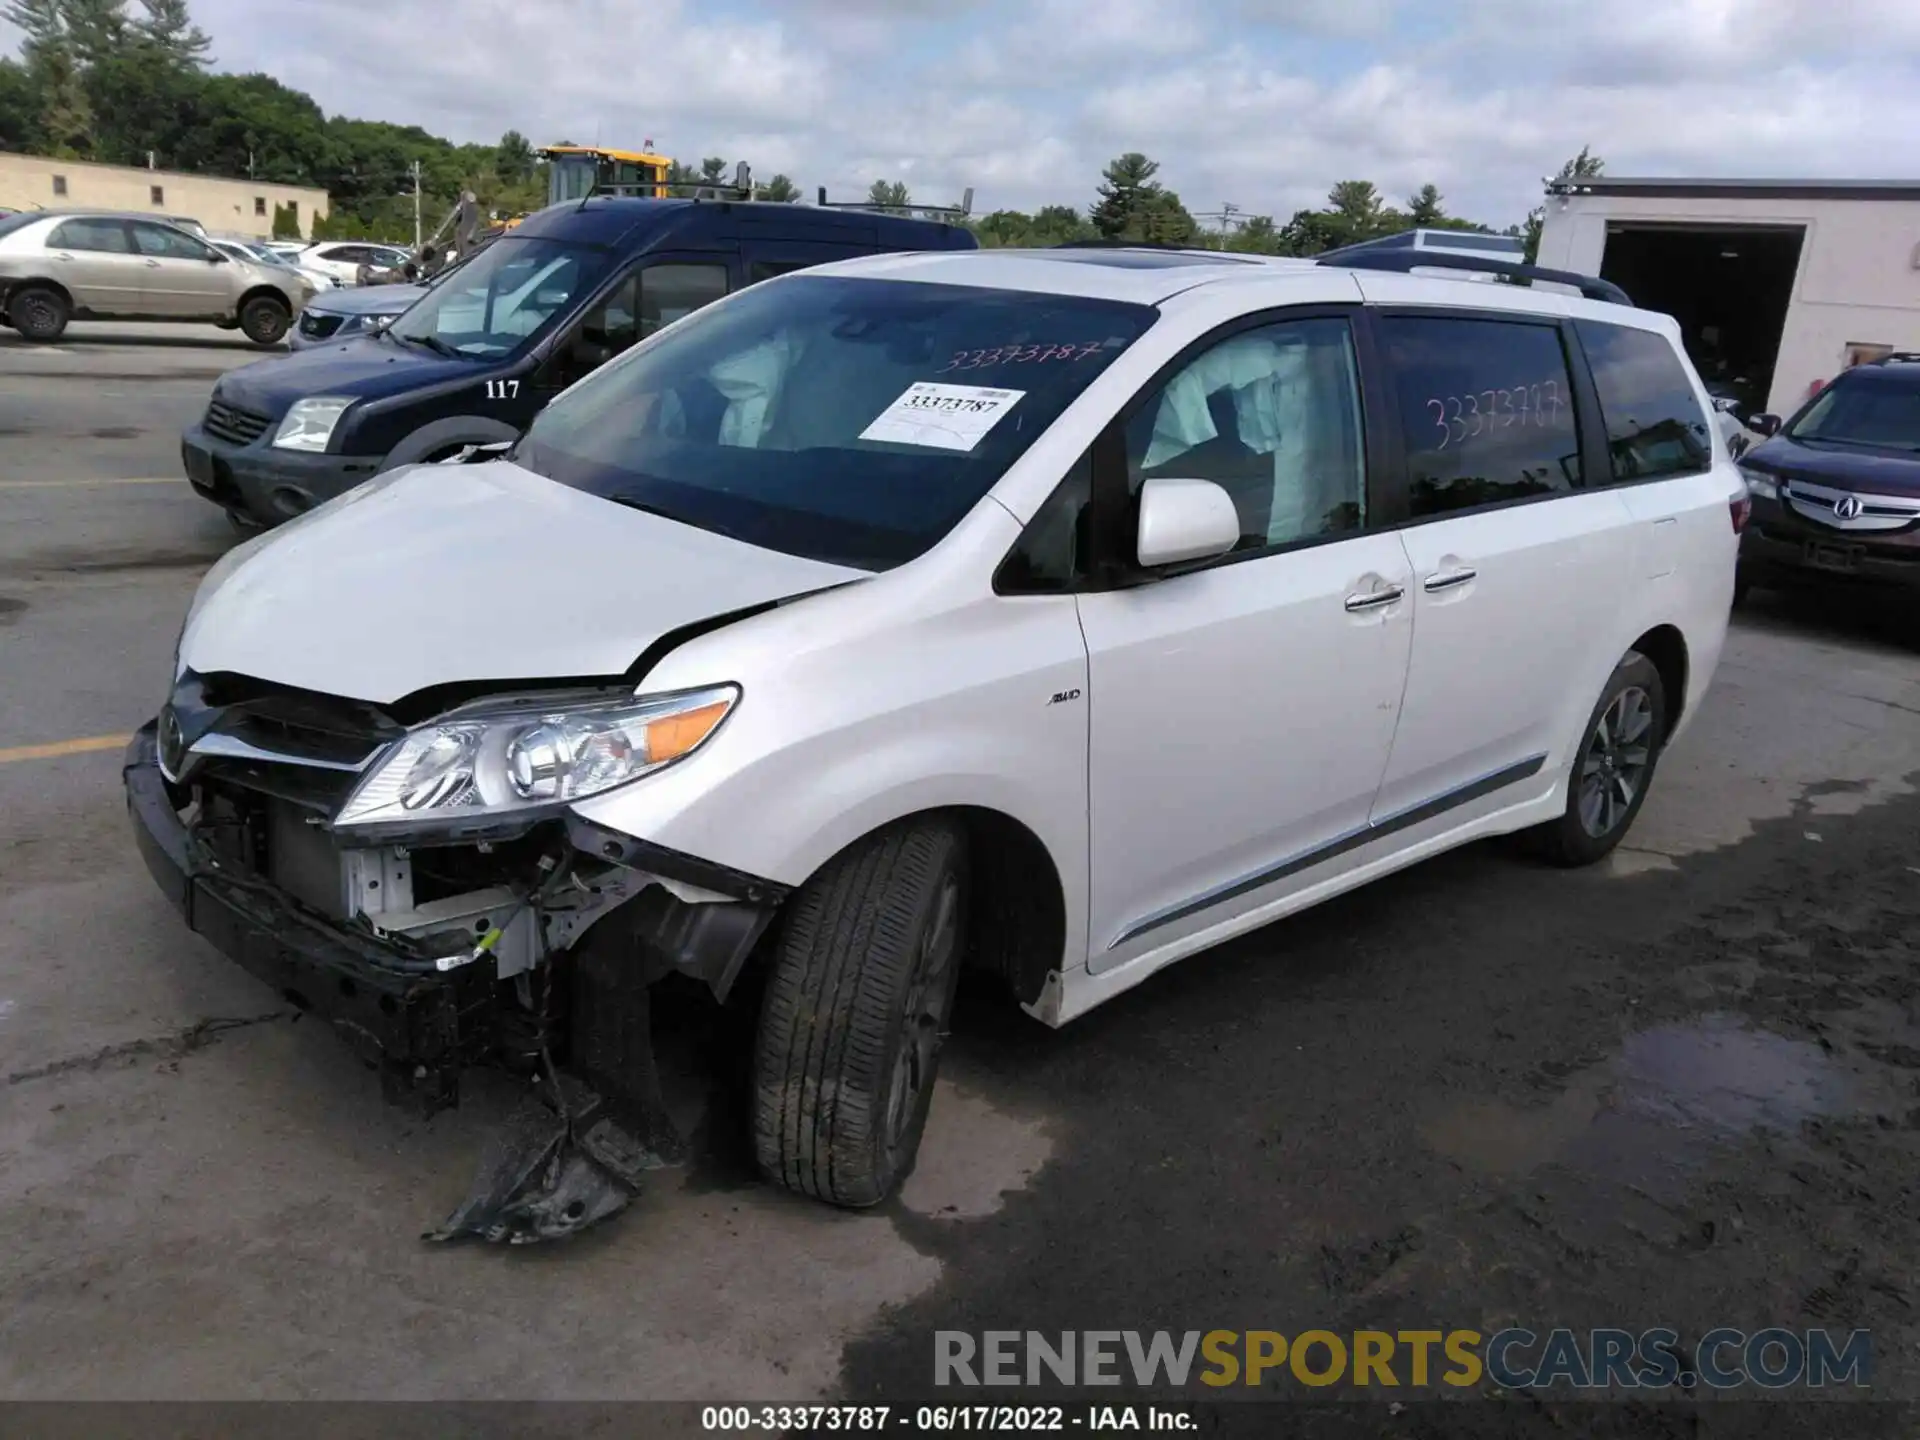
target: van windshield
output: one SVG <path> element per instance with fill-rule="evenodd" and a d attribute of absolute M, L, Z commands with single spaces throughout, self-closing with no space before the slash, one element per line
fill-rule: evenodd
<path fill-rule="evenodd" d="M 447 353 L 475 359 L 493 359 L 512 353 L 542 332 L 597 283 L 607 264 L 606 251 L 548 239 L 508 237 L 495 241 L 469 261 L 448 282 L 435 287 L 387 330 L 392 336 Z"/>
<path fill-rule="evenodd" d="M 1084 389 L 1154 321 L 1153 308 L 1077 297 L 847 277 L 799 276 L 763 283 L 679 321 L 566 392 L 540 415 L 514 453 L 519 464 L 565 485 L 769 549 L 870 571 L 912 560 L 946 534 Z"/>

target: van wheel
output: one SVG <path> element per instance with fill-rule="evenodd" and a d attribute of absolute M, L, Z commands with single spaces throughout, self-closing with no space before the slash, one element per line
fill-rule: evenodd
<path fill-rule="evenodd" d="M 239 327 L 249 341 L 258 346 L 272 346 L 283 340 L 291 324 L 291 312 L 285 303 L 268 296 L 256 296 L 243 306 L 239 319 Z"/>
<path fill-rule="evenodd" d="M 14 293 L 8 305 L 8 318 L 13 327 L 27 340 L 42 343 L 51 343 L 59 339 L 71 320 L 71 306 L 64 296 L 49 286 L 37 285 L 26 287 Z"/>
<path fill-rule="evenodd" d="M 1651 786 L 1666 729 L 1665 696 L 1660 674 L 1650 659 L 1630 651 L 1612 674 L 1582 736 L 1572 769 L 1565 814 L 1533 832 L 1539 850 L 1548 861 L 1568 868 L 1592 864 L 1612 851 L 1630 828 Z"/>
<path fill-rule="evenodd" d="M 790 899 L 782 920 L 761 1009 L 754 1059 L 754 1142 L 759 1167 L 768 1178 L 792 1190 L 842 1206 L 865 1207 L 883 1202 L 910 1173 L 924 1128 L 964 950 L 969 880 L 965 834 L 949 819 L 920 819 L 891 826 L 841 853 Z"/>

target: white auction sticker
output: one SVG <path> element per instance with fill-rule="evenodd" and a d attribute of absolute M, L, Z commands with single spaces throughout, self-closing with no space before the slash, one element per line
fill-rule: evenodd
<path fill-rule="evenodd" d="M 969 452 L 1023 396 L 1025 391 L 917 381 L 885 409 L 860 435 L 861 439 Z"/>

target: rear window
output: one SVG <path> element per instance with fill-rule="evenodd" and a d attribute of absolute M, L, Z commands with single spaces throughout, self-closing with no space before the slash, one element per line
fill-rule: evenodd
<path fill-rule="evenodd" d="M 1618 483 L 1704 472 L 1712 463 L 1711 424 L 1694 391 L 1689 376 L 1668 341 L 1652 331 L 1578 319 L 1576 329 L 1590 365 L 1605 426 L 1611 481 Z"/>
<path fill-rule="evenodd" d="M 1152 308 L 1059 295 L 801 274 L 774 286 L 755 286 L 681 321 L 565 393 L 540 415 L 515 453 L 521 464 L 560 483 L 765 548 L 874 571 L 907 562 L 940 540 L 1083 389 L 1154 321 Z"/>

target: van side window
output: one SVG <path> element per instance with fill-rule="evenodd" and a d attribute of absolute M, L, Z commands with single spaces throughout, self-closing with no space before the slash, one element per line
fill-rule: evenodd
<path fill-rule="evenodd" d="M 640 273 L 639 338 L 645 338 L 663 326 L 723 297 L 728 291 L 728 274 L 725 265 L 687 264 L 668 263 L 648 267 Z"/>
<path fill-rule="evenodd" d="M 1417 518 L 1570 490 L 1582 485 L 1580 446 L 1568 363 L 1557 326 L 1461 317 L 1393 315 L 1380 316 L 1379 329 L 1394 377 L 1410 490 L 1410 514 Z"/>
<path fill-rule="evenodd" d="M 1172 477 L 1209 480 L 1223 487 L 1233 499 L 1242 529 L 1238 550 L 1257 550 L 1361 529 L 1365 523 L 1365 453 L 1357 372 L 1350 326 L 1341 318 L 1303 318 L 1236 332 L 1199 354 L 1145 398 L 1126 425 L 1126 460 L 1129 489 L 1136 494 L 1146 478 Z"/>
<path fill-rule="evenodd" d="M 780 275 L 807 268 L 810 262 L 794 261 L 781 262 L 756 260 L 750 263 L 748 270 L 747 284 L 754 284 Z"/>
<path fill-rule="evenodd" d="M 1042 594 L 1069 592 L 1086 571 L 1088 554 L 1088 511 L 1091 501 L 1092 460 L 1090 450 L 1079 460 L 1035 514 L 995 575 L 995 590 L 1002 594 Z"/>
<path fill-rule="evenodd" d="M 1700 473 L 1709 469 L 1712 461 L 1711 426 L 1685 370 L 1664 337 L 1651 331 L 1580 319 L 1575 326 L 1590 365 L 1606 427 L 1611 479 L 1615 483 Z"/>

